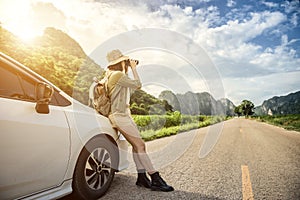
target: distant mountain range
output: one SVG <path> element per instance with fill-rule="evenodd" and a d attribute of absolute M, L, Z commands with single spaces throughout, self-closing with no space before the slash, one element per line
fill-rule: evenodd
<path fill-rule="evenodd" d="M 273 115 L 292 114 L 300 114 L 300 91 L 297 92 L 293 93 L 292 93 L 285 96 L 276 96 L 264 101 L 262 105 L 255 108 L 255 114 L 260 115 Z"/>
<path fill-rule="evenodd" d="M 184 114 L 195 115 L 201 114 L 204 115 L 224 115 L 233 116 L 234 114 L 234 110 L 235 106 L 234 105 L 229 99 L 225 99 L 215 100 L 213 96 L 211 94 L 207 92 L 199 93 L 188 92 L 184 94 L 175 94 L 170 91 L 164 91 L 159 95 L 159 99 L 164 100 L 165 100 L 172 106 L 174 110 L 177 110 Z"/>
<path fill-rule="evenodd" d="M 236 106 L 232 103 L 229 99 L 225 98 L 219 100 L 215 100 L 213 96 L 207 92 L 199 93 L 188 92 L 184 94 L 175 94 L 170 91 L 164 91 L 159 95 L 159 99 L 167 101 L 173 108 L 173 110 L 177 110 L 184 114 L 188 114 L 195 115 L 199 114 L 208 115 L 217 115 L 224 114 L 228 116 L 235 116 L 234 110 Z M 285 96 L 275 96 L 269 99 L 264 101 L 262 105 L 255 107 L 254 111 L 256 115 L 275 115 L 296 114 L 300 114 L 300 91 L 293 93 L 291 93 Z"/>

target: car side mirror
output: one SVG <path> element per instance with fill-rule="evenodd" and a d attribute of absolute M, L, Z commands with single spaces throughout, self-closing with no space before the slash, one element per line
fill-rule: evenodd
<path fill-rule="evenodd" d="M 49 109 L 49 103 L 51 100 L 52 94 L 53 96 L 54 91 L 53 87 L 45 83 L 38 83 L 36 86 L 36 100 L 37 100 L 35 108 L 36 112 L 42 114 L 47 114 L 50 112 Z"/>

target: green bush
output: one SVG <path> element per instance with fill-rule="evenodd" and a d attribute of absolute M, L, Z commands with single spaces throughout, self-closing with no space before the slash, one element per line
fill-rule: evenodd
<path fill-rule="evenodd" d="M 179 129 L 179 127 L 177 126 L 173 126 L 175 127 L 164 128 L 158 131 L 157 130 L 156 137 L 159 138 L 167 136 L 176 135 L 178 133 Z"/>
<path fill-rule="evenodd" d="M 157 138 L 156 136 L 156 132 L 153 130 L 149 130 L 141 132 L 141 136 L 144 141 L 148 141 L 153 140 Z"/>
<path fill-rule="evenodd" d="M 149 115 L 145 116 L 137 115 L 133 116 L 134 119 L 141 133 L 142 138 L 146 141 L 153 140 L 159 138 L 179 134 L 177 133 L 188 131 L 190 130 L 208 126 L 222 121 L 228 119 L 223 116 L 196 116 L 182 115 L 178 112 L 174 113 L 170 113 L 166 115 Z"/>
<path fill-rule="evenodd" d="M 253 118 L 259 121 L 264 122 L 278 126 L 282 127 L 286 129 L 291 130 L 300 131 L 300 114 L 296 114 L 292 115 L 282 115 L 268 116 L 270 115 L 262 116 L 255 116 L 251 118 Z"/>
<path fill-rule="evenodd" d="M 165 116 L 166 118 L 165 126 L 163 127 L 170 127 L 177 126 L 181 124 L 181 113 L 177 111 L 176 111 L 173 113 Z"/>

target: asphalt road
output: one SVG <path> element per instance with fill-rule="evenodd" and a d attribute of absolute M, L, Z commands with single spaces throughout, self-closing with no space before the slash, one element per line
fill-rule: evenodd
<path fill-rule="evenodd" d="M 146 143 L 149 154 L 154 164 L 166 181 L 175 188 L 175 191 L 167 193 L 161 192 L 155 192 L 145 188 L 140 188 L 135 185 L 136 177 L 133 161 L 131 159 L 131 164 L 128 170 L 116 174 L 112 184 L 106 195 L 101 198 L 105 200 L 152 199 L 181 199 L 268 199 L 272 200 L 279 199 L 295 200 L 300 198 L 300 132 L 289 131 L 263 123 L 241 118 L 239 119 L 235 118 L 222 123 L 208 127 L 149 142 Z M 199 153 L 206 134 L 211 134 L 216 130 L 221 131 L 219 139 L 214 147 L 206 157 L 200 158 Z"/>

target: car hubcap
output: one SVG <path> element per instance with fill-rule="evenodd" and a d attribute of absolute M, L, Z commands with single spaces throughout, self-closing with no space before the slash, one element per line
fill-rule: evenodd
<path fill-rule="evenodd" d="M 91 189 L 96 190 L 100 189 L 108 180 L 109 177 L 111 173 L 111 157 L 109 153 L 106 149 L 100 148 L 96 148 L 90 155 L 87 160 L 85 170 L 85 179 L 87 184 Z"/>

